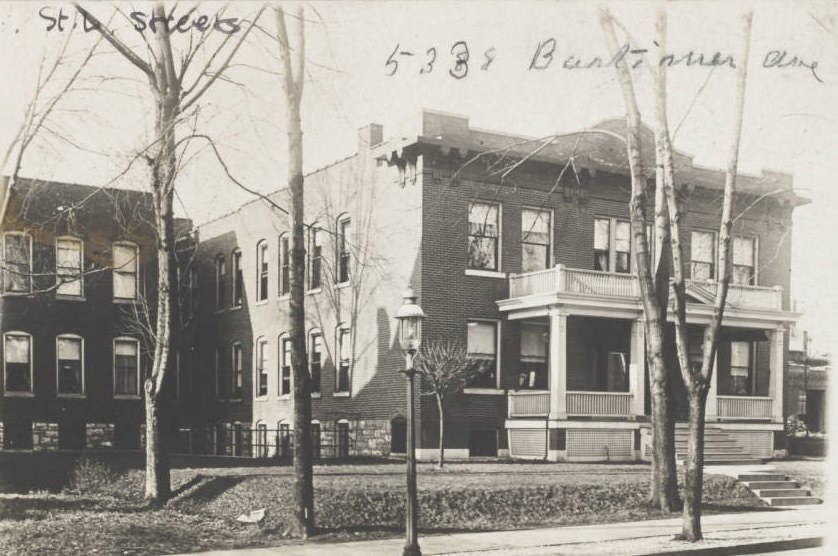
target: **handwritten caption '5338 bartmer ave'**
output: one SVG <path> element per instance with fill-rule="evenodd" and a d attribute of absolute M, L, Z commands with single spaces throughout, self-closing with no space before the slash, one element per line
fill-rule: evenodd
<path fill-rule="evenodd" d="M 555 38 L 548 38 L 537 43 L 528 59 L 521 60 L 520 65 L 528 71 L 544 71 L 560 68 L 566 70 L 587 70 L 612 67 L 619 63 L 624 63 L 633 68 L 652 63 L 669 67 L 724 67 L 733 69 L 737 66 L 734 56 L 720 52 L 705 52 L 693 50 L 680 53 L 669 53 L 656 60 L 647 48 L 636 48 L 626 42 L 613 56 L 584 56 L 563 49 Z M 416 51 L 397 43 L 384 62 L 386 76 L 409 73 L 424 75 L 442 71 L 456 79 L 464 79 L 475 71 L 490 71 L 500 54 L 494 46 L 472 53 L 466 41 L 459 40 L 453 43 L 446 53 L 445 49 L 441 52 L 434 46 Z M 818 73 L 818 61 L 806 59 L 783 49 L 765 51 L 760 60 L 760 67 L 770 69 L 791 69 L 796 68 L 806 70 L 818 83 L 824 83 Z"/>

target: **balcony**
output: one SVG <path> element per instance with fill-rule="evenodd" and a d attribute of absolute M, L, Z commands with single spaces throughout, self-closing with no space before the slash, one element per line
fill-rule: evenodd
<path fill-rule="evenodd" d="M 769 397 L 741 396 L 717 396 L 717 415 L 719 419 L 770 420 L 773 415 L 773 398 Z"/>
<path fill-rule="evenodd" d="M 639 301 L 639 287 L 636 275 L 569 268 L 561 264 L 552 268 L 528 273 L 510 275 L 509 281 L 509 298 L 519 298 L 543 294 L 568 294 L 575 297 L 603 297 L 633 301 Z M 737 284 L 730 284 L 727 300 L 730 305 L 743 308 L 780 311 L 782 307 L 783 290 L 779 287 L 752 286 Z M 688 293 L 694 297 L 703 298 L 704 302 L 711 304 L 719 283 L 687 280 Z"/>

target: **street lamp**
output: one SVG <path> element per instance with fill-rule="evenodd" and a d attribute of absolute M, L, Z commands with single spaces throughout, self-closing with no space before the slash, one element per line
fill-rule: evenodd
<path fill-rule="evenodd" d="M 422 334 L 422 320 L 426 317 L 420 306 L 416 302 L 417 296 L 411 287 L 403 294 L 403 302 L 395 317 L 399 322 L 398 336 L 401 349 L 405 357 L 405 369 L 404 373 L 407 379 L 407 492 L 406 519 L 406 542 L 403 552 L 403 556 L 422 556 L 417 537 L 418 521 L 418 507 L 416 481 L 415 443 L 414 430 L 415 426 L 414 405 L 414 377 L 416 373 L 413 364 L 415 356 L 421 344 Z"/>

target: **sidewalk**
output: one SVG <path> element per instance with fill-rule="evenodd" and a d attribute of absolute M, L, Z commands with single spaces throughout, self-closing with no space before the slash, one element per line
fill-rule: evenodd
<path fill-rule="evenodd" d="M 673 553 L 682 554 L 752 554 L 816 546 L 825 533 L 825 514 L 821 505 L 784 510 L 735 513 L 702 516 L 702 524 L 705 540 L 695 544 L 671 540 L 680 530 L 680 518 L 609 524 L 493 532 L 463 533 L 420 536 L 422 555 L 465 555 L 487 553 L 508 556 L 529 556 L 601 554 L 632 556 Z M 244 556 L 305 556 L 324 555 L 369 556 L 391 556 L 401 554 L 404 538 L 389 539 L 343 543 L 319 543 L 315 541 L 304 544 L 279 547 L 206 552 L 205 555 L 240 554 Z"/>

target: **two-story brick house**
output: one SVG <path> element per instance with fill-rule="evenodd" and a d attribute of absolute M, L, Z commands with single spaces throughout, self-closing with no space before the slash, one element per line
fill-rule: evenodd
<path fill-rule="evenodd" d="M 0 400 L 0 429 L 3 449 L 73 449 L 113 447 L 133 450 L 140 447 L 143 418 L 142 381 L 149 364 L 148 348 L 137 325 L 146 298 L 153 304 L 154 290 L 146 288 L 146 278 L 154 279 L 155 236 L 150 226 L 151 196 L 141 192 L 19 178 L 2 190 L 2 296 L 0 300 L 0 326 L 3 375 Z"/>
<path fill-rule="evenodd" d="M 403 290 L 412 285 L 426 314 L 425 338 L 458 338 L 491 369 L 449 402 L 446 450 L 453 457 L 496 455 L 557 460 L 634 459 L 640 456 L 642 434 L 648 429 L 649 400 L 642 320 L 628 232 L 629 179 L 624 144 L 608 134 L 584 133 L 554 137 L 549 143 L 469 128 L 467 118 L 424 111 L 419 121 L 400 129 L 386 142 L 378 125 L 362 129 L 357 154 L 306 176 L 308 346 L 314 393 L 315 434 L 339 453 L 387 453 L 404 451 L 404 382 L 394 320 Z M 197 258 L 198 305 L 196 343 L 189 347 L 215 399 L 204 412 L 192 412 L 193 422 L 253 424 L 261 450 L 276 451 L 280 436 L 267 438 L 267 431 L 289 429 L 293 414 L 287 333 L 287 191 L 282 190 L 199 227 Z M 711 427 L 723 430 L 755 457 L 770 457 L 782 425 L 782 389 L 787 350 L 787 324 L 796 320 L 789 307 L 791 212 L 805 200 L 795 195 L 789 175 L 768 173 L 739 177 L 733 243 L 733 280 L 706 417 Z M 676 180 L 686 188 L 683 244 L 688 261 L 688 322 L 696 339 L 709 320 L 718 262 L 715 250 L 724 172 L 694 166 L 691 157 L 676 153 Z M 437 412 L 430 396 L 418 395 L 419 456 L 432 456 L 437 440 Z M 619 133 L 624 123 L 610 120 L 598 126 Z M 687 405 L 678 403 L 682 419 Z"/>

